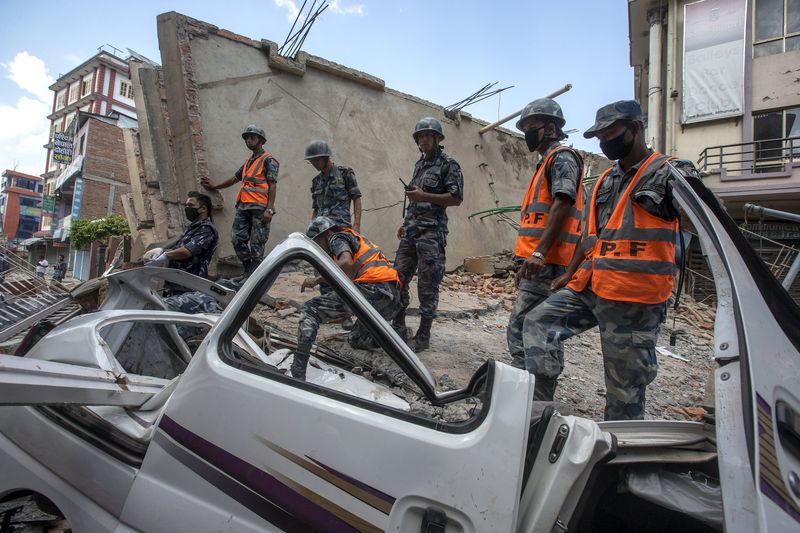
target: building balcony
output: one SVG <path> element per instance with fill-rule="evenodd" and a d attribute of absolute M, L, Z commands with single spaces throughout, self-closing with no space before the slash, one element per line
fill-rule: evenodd
<path fill-rule="evenodd" d="M 791 177 L 793 167 L 800 167 L 800 136 L 762 140 L 749 142 L 708 147 L 701 152 L 698 161 L 698 168 L 704 175 L 720 174 L 720 181 L 746 180 L 772 178 Z"/>
<path fill-rule="evenodd" d="M 96 100 L 102 96 L 99 92 L 91 92 L 58 109 L 46 117 L 51 121 L 78 110 L 82 107 Z"/>
<path fill-rule="evenodd" d="M 800 213 L 800 136 L 796 136 L 709 147 L 701 152 L 697 166 L 707 187 L 725 202 L 726 209 L 733 218 L 745 218 L 744 203 L 753 202 L 778 210 Z"/>

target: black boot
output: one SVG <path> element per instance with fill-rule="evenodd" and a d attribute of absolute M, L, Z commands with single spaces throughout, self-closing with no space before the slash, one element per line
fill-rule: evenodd
<path fill-rule="evenodd" d="M 406 325 L 405 320 L 406 313 L 404 308 L 396 315 L 392 321 L 392 328 L 396 331 L 403 341 L 407 341 L 409 337 L 409 329 Z"/>
<path fill-rule="evenodd" d="M 310 355 L 306 353 L 301 353 L 295 352 L 293 361 L 290 370 L 291 375 L 295 378 L 301 380 L 305 381 L 306 377 L 306 371 Z"/>
<path fill-rule="evenodd" d="M 247 278 L 254 272 L 256 268 L 260 265 L 261 259 L 250 259 L 245 265 L 245 270 L 244 277 Z"/>
<path fill-rule="evenodd" d="M 412 340 L 411 347 L 417 353 L 428 349 L 430 344 L 430 331 L 432 323 L 432 319 L 423 317 L 421 320 L 420 325 L 415 335 Z"/>
<path fill-rule="evenodd" d="M 539 376 L 535 376 L 535 384 L 533 401 L 554 401 L 554 395 L 558 380 Z"/>

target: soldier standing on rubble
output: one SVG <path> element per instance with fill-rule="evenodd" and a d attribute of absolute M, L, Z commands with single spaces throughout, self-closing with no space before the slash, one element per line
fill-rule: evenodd
<path fill-rule="evenodd" d="M 587 204 L 582 239 L 565 274 L 552 282 L 553 294 L 524 318 L 523 335 L 527 367 L 536 377 L 534 397 L 539 400 L 552 400 L 559 375 L 564 368 L 562 343 L 572 336 L 599 324 L 606 382 L 605 420 L 640 419 L 644 417 L 646 387 L 656 376 L 658 367 L 655 352 L 657 332 L 665 317 L 667 301 L 672 293 L 679 211 L 671 192 L 671 183 L 677 174 L 700 176 L 690 161 L 675 161 L 646 147 L 641 108 L 636 101 L 620 101 L 598 109 L 595 124 L 583 134 L 586 138 L 597 137 L 604 155 L 618 162 L 600 177 Z"/>
<path fill-rule="evenodd" d="M 242 136 L 248 149 L 252 151 L 252 155 L 232 177 L 215 185 L 206 176 L 201 179 L 202 185 L 210 190 L 226 188 L 240 181 L 242 184 L 236 198 L 236 209 L 232 229 L 233 245 L 237 256 L 244 266 L 244 277 L 249 276 L 263 259 L 265 245 L 268 239 L 271 221 L 276 212 L 274 207 L 276 195 L 279 162 L 262 147 L 266 141 L 266 135 L 263 129 L 251 124 L 243 131 Z"/>
<path fill-rule="evenodd" d="M 378 247 L 351 229 L 339 225 L 329 217 L 320 216 L 314 219 L 308 227 L 306 234 L 334 259 L 343 272 L 352 280 L 370 304 L 387 320 L 391 320 L 400 309 L 399 276 Z M 298 345 L 291 368 L 292 377 L 305 379 L 310 352 L 320 324 L 350 315 L 351 311 L 347 305 L 334 290 L 306 301 L 302 308 L 298 328 Z M 357 321 L 348 336 L 348 342 L 352 347 L 360 349 L 372 349 L 378 346 L 361 321 Z M 324 279 L 319 276 L 304 279 L 300 291 L 319 285 Z"/>
<path fill-rule="evenodd" d="M 459 164 L 451 157 L 444 153 L 440 143 L 445 138 L 441 123 L 433 117 L 425 117 L 418 121 L 412 136 L 422 155 L 416 163 L 411 181 L 405 192 L 406 197 L 410 203 L 405 214 L 404 222 L 396 233 L 400 241 L 394 264 L 402 283 L 402 309 L 396 318 L 393 325 L 403 338 L 407 338 L 408 331 L 405 325 L 405 313 L 410 300 L 408 286 L 415 272 L 418 276 L 418 292 L 421 320 L 420 325 L 410 345 L 416 353 L 429 348 L 431 326 L 438 306 L 439 286 L 445 271 L 445 251 L 448 228 L 447 207 L 460 205 L 463 200 L 463 177 Z"/>
<path fill-rule="evenodd" d="M 327 216 L 343 227 L 350 227 L 356 232 L 360 232 L 361 214 L 361 192 L 358 186 L 353 168 L 333 164 L 331 148 L 327 142 L 322 140 L 315 140 L 308 145 L 305 151 L 305 158 L 319 173 L 313 178 L 311 187 L 312 203 L 312 219 L 321 216 Z M 353 207 L 353 218 L 351 224 L 351 213 L 350 208 L 351 200 Z"/>
<path fill-rule="evenodd" d="M 550 295 L 550 285 L 555 278 L 565 273 L 578 240 L 583 200 L 581 182 L 583 170 L 583 158 L 574 150 L 559 143 L 566 137 L 562 130 L 566 123 L 560 106 L 553 99 L 544 98 L 528 103 L 515 126 L 524 133 L 528 150 L 538 152 L 541 157 L 533 174 L 522 202 L 520 227 L 515 248 L 515 262 L 521 263 L 516 278 L 518 292 L 507 329 L 507 341 L 514 367 L 526 369 L 523 341 L 523 322 L 527 314 Z"/>

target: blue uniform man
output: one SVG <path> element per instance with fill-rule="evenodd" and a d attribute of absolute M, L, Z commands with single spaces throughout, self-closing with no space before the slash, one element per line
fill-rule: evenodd
<path fill-rule="evenodd" d="M 158 248 L 149 251 L 145 256 L 146 266 L 160 266 L 178 269 L 203 278 L 208 278 L 208 268 L 218 244 L 218 232 L 210 215 L 212 207 L 211 199 L 207 195 L 191 190 L 184 205 L 184 213 L 190 225 L 171 249 L 165 250 Z M 193 291 L 182 291 L 173 287 L 171 296 L 165 298 L 165 302 L 170 310 L 188 313 L 211 312 L 221 311 L 215 300 L 209 296 Z"/>

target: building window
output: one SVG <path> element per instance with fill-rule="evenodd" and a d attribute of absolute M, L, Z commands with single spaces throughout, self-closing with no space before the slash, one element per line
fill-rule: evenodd
<path fill-rule="evenodd" d="M 58 95 L 56 108 L 59 109 L 63 108 L 66 104 L 66 97 L 67 95 L 65 90 L 64 92 L 59 95 Z"/>
<path fill-rule="evenodd" d="M 800 0 L 756 0 L 754 7 L 754 47 L 753 54 L 755 58 L 794 50 L 800 50 Z"/>
<path fill-rule="evenodd" d="M 39 207 L 39 201 L 36 199 L 23 196 L 20 196 L 19 201 L 20 205 L 24 207 Z"/>
<path fill-rule="evenodd" d="M 52 134 L 59 133 L 61 130 L 61 125 L 58 123 L 54 123 L 52 126 Z"/>
<path fill-rule="evenodd" d="M 79 87 L 78 84 L 77 84 L 70 88 L 69 93 L 69 97 L 68 102 L 71 103 L 78 99 L 78 91 Z"/>
<path fill-rule="evenodd" d="M 92 79 L 87 79 L 82 82 L 81 89 L 81 97 L 86 96 L 91 90 Z"/>
<path fill-rule="evenodd" d="M 131 83 L 125 81 L 121 81 L 120 84 L 119 95 L 129 99 L 133 99 L 133 89 Z"/>
<path fill-rule="evenodd" d="M 781 170 L 784 162 L 791 161 L 800 161 L 800 107 L 768 112 L 754 115 L 753 131 L 755 144 L 756 167 L 754 172 L 769 172 Z"/>
<path fill-rule="evenodd" d="M 25 178 L 17 178 L 17 187 L 26 189 L 32 191 L 36 191 L 38 183 L 36 181 Z"/>

